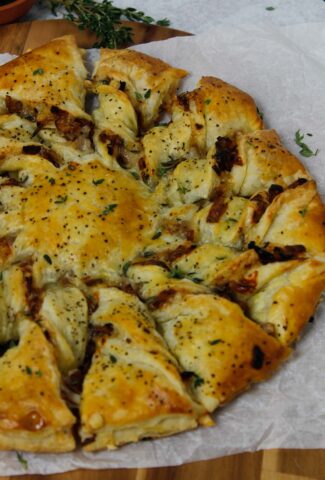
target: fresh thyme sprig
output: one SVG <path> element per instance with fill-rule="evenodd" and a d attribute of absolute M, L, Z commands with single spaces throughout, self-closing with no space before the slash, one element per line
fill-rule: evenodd
<path fill-rule="evenodd" d="M 122 19 L 141 22 L 148 24 L 154 23 L 163 26 L 167 26 L 171 23 L 166 19 L 155 21 L 152 17 L 148 16 L 143 12 L 130 7 L 125 9 L 114 6 L 112 1 L 104 0 L 99 3 L 94 0 L 48 0 L 53 14 L 63 13 L 64 18 L 76 24 L 81 31 L 87 29 L 96 34 L 98 41 L 93 47 L 101 47 L 116 48 L 132 42 L 132 29 L 121 24 Z"/>

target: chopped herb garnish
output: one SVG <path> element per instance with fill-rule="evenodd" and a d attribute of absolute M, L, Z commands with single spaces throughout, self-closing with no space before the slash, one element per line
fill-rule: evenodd
<path fill-rule="evenodd" d="M 275 10 L 275 7 L 271 6 L 269 6 L 265 8 L 267 11 L 271 11 Z"/>
<path fill-rule="evenodd" d="M 195 283 L 199 284 L 203 282 L 203 279 L 196 277 L 190 279 Z"/>
<path fill-rule="evenodd" d="M 44 69 L 40 68 L 37 69 L 33 71 L 33 75 L 40 75 L 44 74 Z"/>
<path fill-rule="evenodd" d="M 160 177 L 165 176 L 169 169 L 165 167 L 159 166 L 157 170 L 157 176 Z"/>
<path fill-rule="evenodd" d="M 178 183 L 178 186 L 177 191 L 181 193 L 183 195 L 190 191 L 191 190 L 184 185 L 185 184 Z"/>
<path fill-rule="evenodd" d="M 195 378 L 194 383 L 194 388 L 198 388 L 200 386 L 204 383 L 204 379 L 199 376 L 200 375 L 194 374 Z"/>
<path fill-rule="evenodd" d="M 317 148 L 315 152 L 313 152 L 310 148 L 310 147 L 303 142 L 304 136 L 305 135 L 300 132 L 300 129 L 296 131 L 295 136 L 295 141 L 297 145 L 301 148 L 299 152 L 302 156 L 307 157 L 315 156 L 317 155 L 319 150 Z M 309 134 L 310 137 L 313 134 Z"/>
<path fill-rule="evenodd" d="M 162 232 L 160 231 L 158 231 L 153 235 L 152 240 L 158 239 L 162 234 Z"/>
<path fill-rule="evenodd" d="M 142 96 L 139 92 L 135 91 L 135 96 L 138 101 L 141 101 L 142 100 Z"/>
<path fill-rule="evenodd" d="M 306 213 L 307 215 L 308 209 L 309 208 L 305 208 L 301 210 L 299 210 L 299 214 L 303 217 L 305 217 Z"/>
<path fill-rule="evenodd" d="M 157 174 L 159 177 L 163 176 L 170 170 L 177 166 L 182 160 L 180 159 L 175 159 L 170 156 L 168 161 L 163 163 L 159 166 L 157 170 Z"/>
<path fill-rule="evenodd" d="M 42 371 L 38 370 L 36 372 L 35 370 L 35 375 L 39 377 L 42 377 L 43 373 Z"/>
<path fill-rule="evenodd" d="M 16 455 L 19 462 L 25 470 L 28 470 L 28 462 L 23 456 L 20 452 L 16 452 Z"/>
<path fill-rule="evenodd" d="M 149 250 L 148 250 L 144 252 L 143 255 L 146 259 L 147 258 L 150 257 L 154 255 L 154 252 Z"/>
<path fill-rule="evenodd" d="M 104 181 L 104 179 L 102 179 L 94 180 L 93 178 L 92 183 L 96 186 L 102 184 Z"/>
<path fill-rule="evenodd" d="M 220 339 L 216 339 L 209 342 L 210 345 L 216 345 L 220 343 L 224 343 L 224 341 Z"/>
<path fill-rule="evenodd" d="M 48 179 L 48 180 L 51 185 L 54 185 L 55 183 L 55 179 L 51 177 L 51 178 Z"/>
<path fill-rule="evenodd" d="M 52 260 L 50 256 L 46 254 L 43 256 L 43 257 L 46 262 L 51 265 L 52 264 Z"/>
<path fill-rule="evenodd" d="M 264 116 L 263 112 L 257 108 L 257 113 L 260 117 L 263 121 Z"/>
<path fill-rule="evenodd" d="M 236 223 L 239 221 L 237 219 L 230 217 L 225 221 L 229 222 Z"/>
<path fill-rule="evenodd" d="M 25 367 L 25 371 L 28 375 L 32 375 L 33 373 L 32 369 L 28 366 Z"/>
<path fill-rule="evenodd" d="M 172 268 L 169 273 L 169 277 L 172 278 L 181 279 L 185 277 L 185 273 L 180 270 L 178 266 L 176 266 Z"/>
<path fill-rule="evenodd" d="M 146 99 L 149 99 L 151 95 L 151 89 L 148 89 L 144 95 L 145 100 Z"/>
<path fill-rule="evenodd" d="M 123 274 L 126 275 L 129 268 L 132 262 L 130 261 L 129 261 L 125 263 L 122 268 Z"/>
<path fill-rule="evenodd" d="M 62 204 L 66 202 L 68 197 L 67 195 L 61 196 L 63 195 L 59 195 L 55 201 L 53 202 L 56 204 Z"/>
<path fill-rule="evenodd" d="M 133 177 L 137 180 L 141 179 L 140 178 L 139 174 L 137 172 L 133 171 L 130 172 Z"/>
<path fill-rule="evenodd" d="M 27 176 L 26 174 L 25 176 L 21 178 L 21 183 L 24 184 L 29 178 L 28 174 Z"/>
<path fill-rule="evenodd" d="M 204 102 L 207 106 L 208 105 L 211 103 L 211 99 L 205 99 Z"/>
<path fill-rule="evenodd" d="M 107 215 L 115 210 L 117 206 L 117 204 L 110 204 L 106 206 L 102 212 L 101 215 Z"/>
<path fill-rule="evenodd" d="M 114 355 L 110 354 L 110 360 L 112 363 L 116 363 L 117 361 L 117 359 Z"/>

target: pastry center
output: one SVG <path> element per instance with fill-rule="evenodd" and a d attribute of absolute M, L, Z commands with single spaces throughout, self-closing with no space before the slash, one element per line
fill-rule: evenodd
<path fill-rule="evenodd" d="M 82 165 L 69 163 L 65 168 L 36 172 L 30 186 L 24 189 L 21 198 L 21 217 L 22 228 L 13 245 L 15 257 L 32 256 L 34 261 L 34 275 L 39 285 L 63 275 L 75 276 L 84 280 L 98 278 L 113 281 L 118 280 L 123 270 L 123 265 L 144 249 L 154 233 L 156 220 L 155 206 L 148 190 L 127 173 L 110 170 L 97 161 Z"/>

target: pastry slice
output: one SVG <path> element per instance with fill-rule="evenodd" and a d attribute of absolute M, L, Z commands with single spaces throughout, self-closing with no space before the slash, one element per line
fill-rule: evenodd
<path fill-rule="evenodd" d="M 143 136 L 142 141 L 144 152 L 143 158 L 139 163 L 139 167 L 141 171 L 142 179 L 148 177 L 154 185 L 157 181 L 175 168 L 177 164 L 186 158 L 198 158 L 198 150 L 192 147 L 192 137 L 191 122 L 181 117 L 179 120 L 174 116 L 173 121 L 167 125 L 159 125 L 151 129 Z"/>
<path fill-rule="evenodd" d="M 169 348 L 178 361 L 183 370 L 182 377 L 188 381 L 194 398 L 210 412 L 227 402 L 254 383 L 263 380 L 269 376 L 289 354 L 289 349 L 283 346 L 274 338 L 268 335 L 261 327 L 245 316 L 240 307 L 227 299 L 208 293 L 189 291 L 187 280 L 174 281 L 173 285 L 160 281 L 158 286 L 157 275 L 149 277 L 145 267 L 135 265 L 130 268 L 128 273 L 133 286 L 138 290 L 143 299 L 147 302 Z M 150 296 L 153 290 L 155 294 L 154 299 Z"/>
<path fill-rule="evenodd" d="M 6 450 L 19 450 L 35 452 L 66 452 L 75 449 L 75 441 L 72 434 L 72 429 L 75 419 L 60 396 L 60 376 L 56 364 L 52 347 L 47 341 L 39 326 L 35 323 L 28 320 L 20 322 L 19 333 L 20 339 L 18 345 L 8 349 L 0 359 L 0 448 Z"/>
<path fill-rule="evenodd" d="M 141 144 L 137 138 L 138 130 L 137 116 L 134 108 L 126 93 L 109 85 L 99 84 L 95 87 L 91 87 L 93 91 L 98 94 L 99 107 L 93 111 L 93 116 L 95 124 L 94 142 L 97 150 L 101 155 L 109 167 L 116 168 L 119 166 L 122 168 L 129 168 L 133 167 L 137 170 L 137 162 L 141 155 Z"/>
<path fill-rule="evenodd" d="M 21 318 L 30 313 L 30 308 L 28 300 L 28 289 L 23 270 L 18 265 L 14 265 L 2 271 L 1 275 L 0 290 L 0 343 L 3 344 L 19 338 L 19 325 Z"/>
<path fill-rule="evenodd" d="M 245 233 L 247 246 L 252 241 L 262 247 L 270 243 L 281 247 L 300 246 L 312 255 L 316 255 L 325 251 L 325 227 L 324 223 L 325 215 L 325 209 L 318 194 L 315 182 L 302 180 L 302 182 L 297 182 L 290 188 L 279 194 L 266 209 L 257 224 L 252 226 L 250 230 Z"/>
<path fill-rule="evenodd" d="M 284 345 L 289 345 L 298 339 L 303 328 L 312 316 L 320 300 L 322 292 L 325 288 L 325 259 L 324 255 L 304 260 L 291 260 L 282 262 L 266 263 L 249 269 L 243 277 L 236 283 L 232 285 L 232 290 L 237 299 L 243 304 L 250 317 L 255 321 L 261 324 L 268 333 L 274 336 Z"/>
<path fill-rule="evenodd" d="M 257 207 L 256 203 L 243 197 L 236 196 L 228 197 L 221 192 L 217 192 L 213 201 L 209 203 L 197 213 L 193 220 L 193 224 L 196 231 L 196 235 L 202 243 L 220 243 L 225 246 L 242 249 L 243 244 L 244 234 L 253 224 L 254 214 Z"/>
<path fill-rule="evenodd" d="M 210 287 L 222 290 L 232 283 L 242 278 L 245 274 L 254 264 L 258 263 L 258 254 L 252 249 L 243 252 L 218 244 L 211 244 L 207 243 L 199 246 L 188 251 L 181 252 L 171 263 L 172 270 L 180 277 L 186 277 L 197 283 L 201 283 Z"/>
<path fill-rule="evenodd" d="M 236 141 L 237 154 L 241 161 L 233 165 L 230 174 L 233 192 L 242 196 L 249 197 L 259 192 L 268 190 L 273 186 L 281 187 L 285 189 L 297 181 L 309 180 L 310 176 L 300 161 L 282 145 L 278 135 L 275 130 L 259 130 L 252 133 L 244 134 L 237 134 Z M 220 157 L 227 154 L 220 148 L 217 153 Z"/>
<path fill-rule="evenodd" d="M 70 160 L 73 152 L 76 159 L 84 153 L 92 152 L 92 134 L 93 124 L 90 117 L 84 110 L 85 89 L 84 84 L 87 72 L 83 63 L 81 53 L 73 36 L 68 35 L 53 40 L 47 44 L 25 54 L 0 67 L 0 113 L 17 114 L 23 118 L 34 122 L 34 133 L 38 132 L 45 142 L 57 150 L 64 158 L 65 154 Z"/>
<path fill-rule="evenodd" d="M 164 172 L 157 188 L 156 193 L 158 196 L 161 190 L 163 202 L 173 206 L 179 206 L 183 204 L 191 204 L 212 198 L 220 182 L 218 177 L 213 168 L 213 160 L 199 159 L 186 159 L 178 164 L 174 170 L 168 176 L 168 171 Z"/>
<path fill-rule="evenodd" d="M 161 60 L 154 58 L 142 53 L 131 50 L 124 50 L 102 49 L 100 53 L 100 59 L 95 68 L 94 77 L 94 81 L 109 83 L 127 94 L 139 115 L 141 129 L 146 130 L 151 127 L 158 118 L 162 110 L 167 109 L 174 97 L 177 88 L 181 79 L 187 75 L 187 71 L 172 67 Z"/>
<path fill-rule="evenodd" d="M 254 101 L 249 95 L 235 87 L 215 77 L 202 77 L 196 89 L 190 92 L 186 92 L 179 95 L 173 107 L 173 115 L 181 116 L 181 114 L 190 121 L 192 132 L 192 144 L 196 146 L 202 153 L 207 152 L 219 139 L 228 138 L 233 138 L 237 132 L 249 133 L 262 128 L 264 124 L 257 112 L 256 106 Z"/>
<path fill-rule="evenodd" d="M 168 351 L 145 307 L 135 295 L 113 288 L 98 289 L 98 307 L 91 319 L 93 337 L 96 345 L 92 363 L 84 381 L 80 407 L 81 417 L 81 427 L 80 434 L 85 450 L 90 451 L 106 448 L 112 449 L 120 445 L 142 439 L 159 437 L 194 428 L 199 421 L 212 424 L 204 414 L 204 410 L 192 401 L 182 383 L 175 361 Z"/>
<path fill-rule="evenodd" d="M 72 370 L 76 369 L 81 365 L 84 360 L 88 336 L 88 307 L 85 297 L 79 289 L 71 286 L 54 285 L 47 288 L 39 311 L 39 316 L 41 323 L 43 329 L 47 332 L 47 336 L 54 346 L 59 368 L 63 374 L 67 374 Z"/>

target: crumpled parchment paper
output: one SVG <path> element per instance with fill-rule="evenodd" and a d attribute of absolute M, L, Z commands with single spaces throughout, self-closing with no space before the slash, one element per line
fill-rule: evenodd
<path fill-rule="evenodd" d="M 289 360 L 273 378 L 254 387 L 227 406 L 216 412 L 216 426 L 197 430 L 158 440 L 129 445 L 115 451 L 106 451 L 93 454 L 78 451 L 68 454 L 23 454 L 28 462 L 28 473 L 49 474 L 79 468 L 111 468 L 169 466 L 247 451 L 272 448 L 325 448 L 325 307 L 320 307 L 313 323 L 309 325 Z M 234 84 L 252 95 L 263 114 L 267 126 L 277 129 L 287 147 L 299 157 L 299 148 L 294 141 L 294 135 L 297 130 L 314 135 L 305 138 L 312 150 L 319 149 L 318 156 L 301 159 L 317 181 L 320 192 L 325 195 L 325 23 L 282 27 L 256 26 L 219 27 L 212 32 L 192 37 L 182 37 L 135 47 L 136 49 L 159 57 L 173 65 L 187 69 L 192 74 L 184 83 L 183 89 L 192 88 L 201 75 L 214 75 Z M 0 452 L 0 471 L 2 475 L 9 475 L 27 473 L 13 452 Z M 0 63 L 8 62 L 9 57 L 0 55 Z M 92 51 L 89 56 L 93 58 L 97 55 Z"/>

